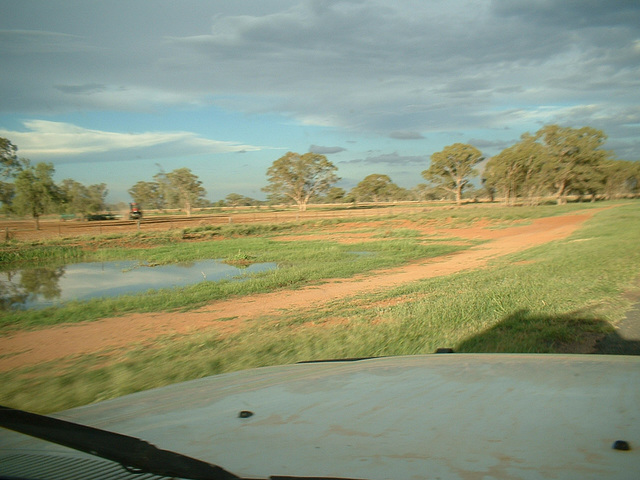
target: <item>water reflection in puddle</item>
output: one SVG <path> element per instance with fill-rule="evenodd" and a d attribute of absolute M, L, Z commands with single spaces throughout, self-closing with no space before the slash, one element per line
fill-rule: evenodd
<path fill-rule="evenodd" d="M 60 267 L 41 267 L 13 272 L 0 272 L 0 309 L 26 309 L 41 308 L 66 302 L 72 300 L 85 300 L 97 297 L 111 297 L 142 292 L 152 289 L 170 288 L 195 284 L 204 281 L 216 281 L 226 279 L 243 280 L 249 274 L 276 269 L 276 263 L 260 263 L 252 264 L 245 268 L 239 268 L 214 260 L 149 267 L 134 261 L 102 262 L 72 264 Z"/>

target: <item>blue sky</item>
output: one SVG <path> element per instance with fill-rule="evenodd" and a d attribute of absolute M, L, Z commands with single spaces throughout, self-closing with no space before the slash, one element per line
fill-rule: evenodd
<path fill-rule="evenodd" d="M 430 155 L 455 142 L 472 143 L 488 157 L 515 143 L 522 134 L 552 123 L 578 128 L 586 125 L 602 129 L 609 137 L 606 147 L 622 159 L 640 160 L 640 2 L 602 0 L 386 1 L 190 0 L 172 1 L 0 0 L 3 14 L 0 18 L 0 134 L 18 146 L 20 156 L 55 164 L 57 180 L 72 178 L 85 184 L 107 183 L 110 201 L 129 201 L 127 190 L 139 180 L 150 180 L 157 171 L 188 167 L 200 178 L 212 201 L 234 192 L 262 199 L 267 167 L 288 151 L 322 153 L 339 168 L 340 186 L 348 190 L 370 173 L 388 174 L 395 183 L 410 188 L 424 181 L 419 173 L 428 168 Z"/>

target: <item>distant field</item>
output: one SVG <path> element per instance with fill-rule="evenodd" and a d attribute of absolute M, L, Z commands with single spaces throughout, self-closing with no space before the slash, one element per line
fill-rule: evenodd
<path fill-rule="evenodd" d="M 509 208 L 495 206 L 384 212 L 366 217 L 305 218 L 278 224 L 245 225 L 205 223 L 153 232 L 114 233 L 79 237 L 56 236 L 35 242 L 8 241 L 0 250 L 4 270 L 27 264 L 114 258 L 132 258 L 156 263 L 203 258 L 277 262 L 280 269 L 240 284 L 206 282 L 198 286 L 78 304 L 42 312 L 2 313 L 0 345 L 0 403 L 38 411 L 54 411 L 192 378 L 246 368 L 316 359 L 430 353 L 440 346 L 463 352 L 586 352 L 621 319 L 629 305 L 622 295 L 640 275 L 640 203 L 621 203 L 571 204 L 563 207 Z M 47 352 L 44 345 L 61 334 L 57 352 Z M 123 341 L 109 343 L 108 336 L 130 328 Z"/>

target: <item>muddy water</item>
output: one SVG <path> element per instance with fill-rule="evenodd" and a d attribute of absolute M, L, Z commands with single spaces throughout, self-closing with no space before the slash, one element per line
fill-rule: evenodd
<path fill-rule="evenodd" d="M 206 260 L 195 262 L 157 266 L 148 266 L 135 261 L 80 263 L 54 267 L 42 267 L 13 271 L 0 272 L 0 310 L 43 308 L 73 300 L 85 300 L 98 297 L 113 297 L 156 289 L 177 287 L 190 285 L 205 281 L 233 280 L 238 281 L 246 279 L 249 274 L 276 269 L 276 263 L 257 263 L 244 268 L 239 268 L 214 260 Z"/>

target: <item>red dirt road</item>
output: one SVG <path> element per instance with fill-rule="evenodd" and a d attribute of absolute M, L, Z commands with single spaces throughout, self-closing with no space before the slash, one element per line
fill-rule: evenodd
<path fill-rule="evenodd" d="M 245 321 L 263 316 L 277 315 L 284 310 L 299 310 L 316 308 L 326 302 L 359 294 L 378 291 L 410 282 L 484 267 L 490 260 L 549 242 L 566 238 L 598 210 L 576 214 L 538 219 L 530 225 L 494 230 L 479 227 L 431 231 L 430 233 L 445 234 L 464 238 L 489 239 L 486 243 L 456 254 L 416 262 L 409 265 L 345 279 L 329 280 L 321 284 L 294 290 L 285 290 L 213 302 L 199 309 L 185 313 L 167 312 L 136 314 L 90 322 L 56 326 L 33 331 L 23 331 L 0 338 L 0 372 L 50 361 L 115 350 L 122 351 L 144 343 L 148 343 L 161 336 L 176 334 L 184 335 L 205 331 L 218 331 L 223 334 L 230 334 L 241 329 Z"/>

